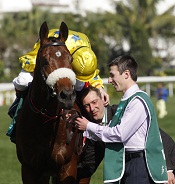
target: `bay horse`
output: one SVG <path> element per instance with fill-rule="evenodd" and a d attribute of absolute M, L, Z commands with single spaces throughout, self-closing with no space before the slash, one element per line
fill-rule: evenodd
<path fill-rule="evenodd" d="M 79 111 L 74 109 L 78 109 L 75 102 L 76 96 L 74 89 L 74 87 L 76 80 L 76 76 L 71 67 L 72 57 L 67 48 L 65 42 L 68 36 L 68 27 L 63 21 L 60 26 L 58 38 L 52 37 L 48 37 L 49 30 L 46 21 L 41 25 L 39 33 L 40 45 L 36 60 L 36 67 L 35 67 L 33 80 L 30 86 L 29 91 L 20 110 L 16 124 L 16 146 L 17 156 L 21 164 L 22 180 L 24 184 L 49 184 L 50 176 L 57 177 L 57 182 L 60 184 L 73 184 L 76 178 L 78 156 L 81 149 L 81 137 L 82 133 L 77 130 L 72 124 L 70 118 L 65 117 L 67 113 L 72 114 L 72 117 L 79 116 Z"/>

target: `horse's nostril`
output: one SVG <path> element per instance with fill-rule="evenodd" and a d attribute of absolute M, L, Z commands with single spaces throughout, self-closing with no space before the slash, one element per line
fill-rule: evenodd
<path fill-rule="evenodd" d="M 61 92 L 60 95 L 61 99 L 66 99 L 67 97 L 67 95 L 63 92 Z"/>

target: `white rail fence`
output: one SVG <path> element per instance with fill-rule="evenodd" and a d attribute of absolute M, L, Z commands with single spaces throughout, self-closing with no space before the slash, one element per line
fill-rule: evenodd
<path fill-rule="evenodd" d="M 15 98 L 15 91 L 14 87 L 12 83 L 0 83 L 0 106 L 7 105 L 11 105 Z"/>
<path fill-rule="evenodd" d="M 151 90 L 155 90 L 153 86 L 151 86 L 151 83 L 155 83 L 162 82 L 166 83 L 166 87 L 168 88 L 169 92 L 169 96 L 174 96 L 173 90 L 175 82 L 175 76 L 158 77 L 154 76 L 151 76 L 147 77 L 138 77 L 138 83 L 142 83 L 145 85 L 141 86 L 141 89 L 148 93 L 149 97 L 151 94 Z M 7 105 L 11 105 L 14 100 L 16 96 L 15 97 L 15 92 L 14 87 L 12 83 L 0 83 L 0 106 Z M 103 78 L 103 80 L 104 86 L 108 85 L 108 78 Z"/>
<path fill-rule="evenodd" d="M 156 83 L 163 82 L 167 84 L 167 86 L 164 86 L 168 88 L 169 92 L 169 96 L 172 96 L 170 97 L 174 96 L 173 91 L 173 83 L 175 83 L 175 76 L 162 76 L 164 77 L 156 76 L 149 76 L 147 77 L 138 77 L 137 83 L 142 83 L 146 84 L 142 86 L 141 89 L 145 91 L 150 97 L 151 93 L 151 90 L 155 90 L 155 89 L 152 85 L 151 87 L 151 83 Z M 103 81 L 105 85 L 108 84 L 108 78 L 104 78 Z"/>

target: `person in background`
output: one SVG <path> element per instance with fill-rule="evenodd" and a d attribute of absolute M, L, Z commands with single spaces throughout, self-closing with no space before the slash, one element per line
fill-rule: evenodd
<path fill-rule="evenodd" d="M 104 171 L 104 183 L 108 183 L 135 184 L 141 184 L 166 183 L 168 179 L 166 163 L 163 146 L 158 126 L 155 109 L 148 95 L 144 92 L 140 90 L 136 82 L 137 80 L 138 67 L 135 59 L 127 55 L 116 57 L 109 65 L 109 71 L 110 75 L 108 82 L 112 84 L 117 92 L 122 92 L 123 96 L 118 106 L 117 110 L 110 123 L 109 126 L 103 126 L 89 121 L 84 117 L 75 119 L 77 128 L 80 130 L 86 131 L 86 138 L 105 142 Z M 84 104 L 85 106 L 90 104 Z"/>
<path fill-rule="evenodd" d="M 103 104 L 103 101 L 99 90 L 98 89 L 91 86 L 88 87 L 82 90 L 81 97 L 81 102 L 82 102 L 90 121 L 94 122 L 98 124 L 104 124 L 102 125 L 108 124 L 112 119 L 117 109 L 117 105 L 107 106 L 106 108 Z M 86 148 L 83 153 L 79 162 L 77 171 L 78 175 L 78 179 L 91 177 L 96 170 L 103 159 L 104 155 L 105 148 L 105 144 L 103 142 L 95 141 L 87 139 L 92 144 L 87 143 Z M 174 177 L 175 171 L 175 143 L 173 139 L 160 128 L 159 127 L 161 137 L 163 142 L 163 145 L 165 153 L 168 176 L 168 184 L 170 184 L 175 183 L 175 175 Z M 84 132 L 84 135 L 86 135 L 86 132 Z"/>
<path fill-rule="evenodd" d="M 168 114 L 166 108 L 166 103 L 169 93 L 168 91 L 165 87 L 164 88 L 162 83 L 159 83 L 155 92 L 156 98 L 157 96 L 157 101 L 156 105 L 159 115 L 158 113 L 158 117 L 161 119 L 163 118 Z"/>

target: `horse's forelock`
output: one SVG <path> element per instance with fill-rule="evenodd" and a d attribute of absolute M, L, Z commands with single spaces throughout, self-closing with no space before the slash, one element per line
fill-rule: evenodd
<path fill-rule="evenodd" d="M 75 85 L 76 81 L 76 76 L 75 74 L 71 69 L 67 68 L 59 68 L 55 70 L 51 73 L 49 75 L 46 81 L 46 84 L 51 87 L 53 87 L 59 79 L 64 78 L 69 78 L 72 84 Z"/>

